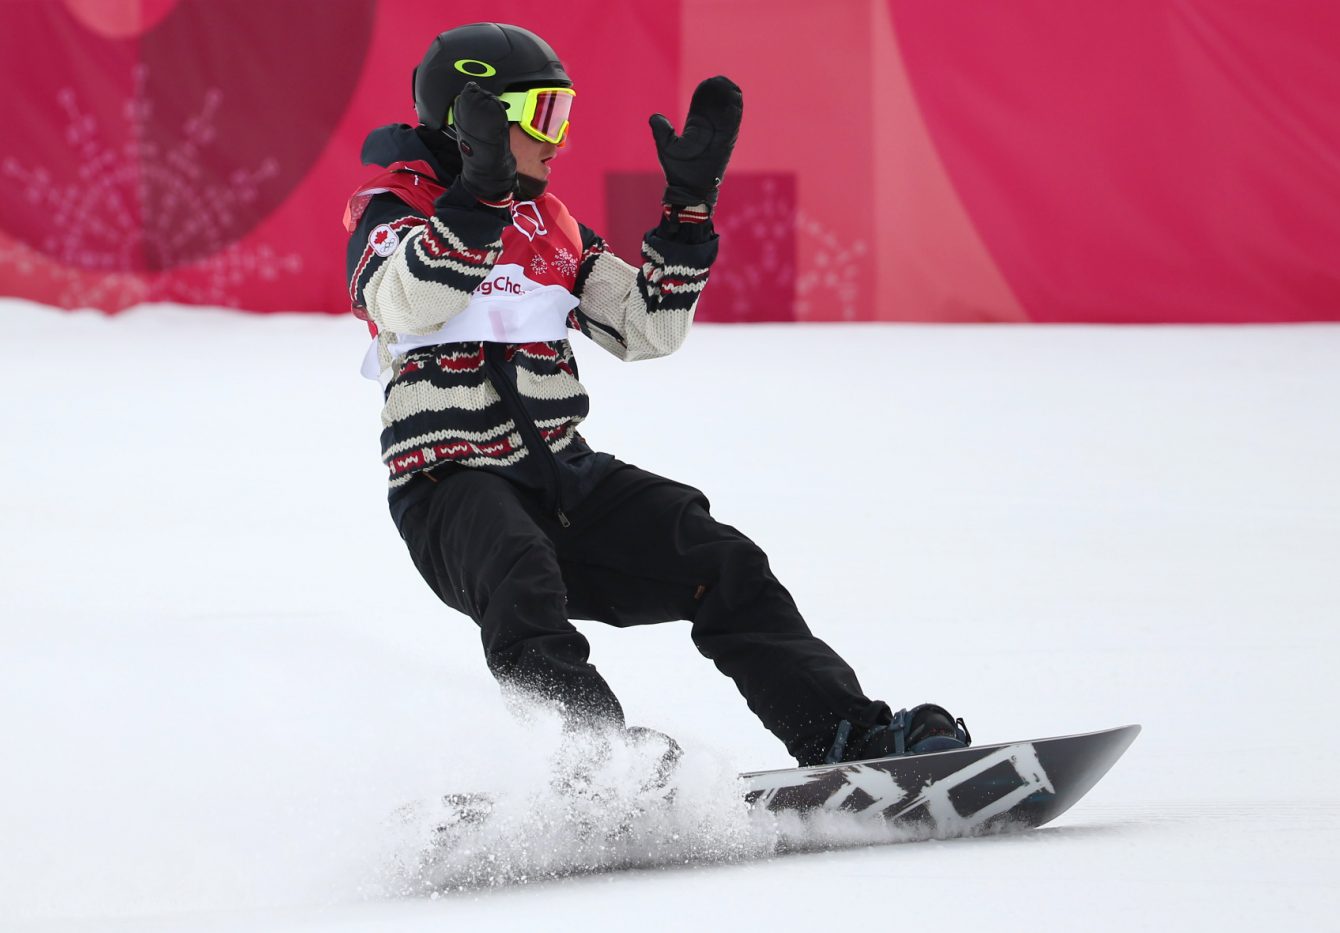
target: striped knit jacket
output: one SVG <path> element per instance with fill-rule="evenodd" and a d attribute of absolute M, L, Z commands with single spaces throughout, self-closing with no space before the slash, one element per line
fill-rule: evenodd
<path fill-rule="evenodd" d="M 540 493 L 559 516 L 594 484 L 592 453 L 576 430 L 589 411 L 567 335 L 576 329 L 619 358 L 630 361 L 659 357 L 675 351 L 685 339 L 718 246 L 710 221 L 690 225 L 667 217 L 643 238 L 640 268 L 632 267 L 608 251 L 601 237 L 573 220 L 553 195 L 499 209 L 477 202 L 458 182 L 442 187 L 440 167 L 412 129 L 401 125 L 375 130 L 364 147 L 364 162 L 387 167 L 352 196 L 344 219 L 351 235 L 347 257 L 351 305 L 375 335 L 363 371 L 384 384 L 381 453 L 389 472 L 392 497 L 417 474 L 443 467 L 493 469 Z"/>

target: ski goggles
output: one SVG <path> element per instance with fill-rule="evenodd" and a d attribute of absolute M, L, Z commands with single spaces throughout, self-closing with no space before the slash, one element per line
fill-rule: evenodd
<path fill-rule="evenodd" d="M 575 93 L 572 88 L 556 87 L 552 88 L 534 88 L 524 91 L 506 92 L 497 96 L 506 108 L 509 122 L 517 122 L 526 133 L 536 139 L 560 146 L 565 139 L 569 125 L 569 118 Z"/>
<path fill-rule="evenodd" d="M 565 87 L 535 88 L 524 91 L 505 92 L 497 95 L 506 110 L 508 122 L 518 123 L 527 134 L 538 140 L 562 146 L 565 140 L 569 124 L 569 118 L 575 91 Z M 449 110 L 446 123 L 453 124 L 453 116 Z"/>

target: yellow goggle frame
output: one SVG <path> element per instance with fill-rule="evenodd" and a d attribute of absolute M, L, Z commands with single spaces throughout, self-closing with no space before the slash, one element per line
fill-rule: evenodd
<path fill-rule="evenodd" d="M 575 92 L 571 87 L 541 87 L 521 91 L 505 92 L 497 96 L 506 109 L 508 121 L 519 124 L 523 131 L 535 139 L 557 145 L 564 143 L 569 126 L 569 117 Z M 446 123 L 450 125 L 454 121 L 449 111 Z"/>

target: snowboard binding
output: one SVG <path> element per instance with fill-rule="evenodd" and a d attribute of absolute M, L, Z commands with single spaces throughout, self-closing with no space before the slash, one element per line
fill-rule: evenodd
<path fill-rule="evenodd" d="M 823 763 L 830 764 L 925 753 L 965 748 L 971 745 L 971 736 L 962 718 L 955 719 L 944 708 L 934 704 L 922 704 L 910 709 L 899 710 L 887 724 L 880 724 L 857 731 L 851 720 L 843 720 L 839 725 L 834 741 Z"/>

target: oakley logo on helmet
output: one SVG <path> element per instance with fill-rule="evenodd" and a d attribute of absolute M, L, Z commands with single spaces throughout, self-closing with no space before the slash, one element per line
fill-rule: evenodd
<path fill-rule="evenodd" d="M 448 111 L 467 83 L 473 80 L 490 93 L 501 94 L 511 87 L 570 88 L 572 83 L 556 53 L 543 39 L 522 27 L 499 23 L 474 23 L 453 28 L 439 34 L 431 43 L 413 77 L 415 108 L 421 124 L 432 130 L 444 130 Z M 554 122 L 550 141 L 557 143 L 561 138 L 558 128 L 566 118 L 566 113 Z"/>
<path fill-rule="evenodd" d="M 457 71 L 472 77 L 491 77 L 497 73 L 497 69 L 489 63 L 474 59 L 459 59 L 454 62 L 453 66 Z"/>

